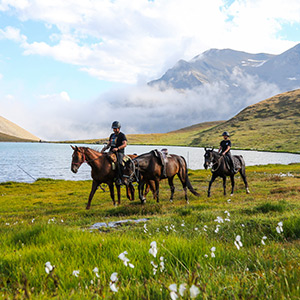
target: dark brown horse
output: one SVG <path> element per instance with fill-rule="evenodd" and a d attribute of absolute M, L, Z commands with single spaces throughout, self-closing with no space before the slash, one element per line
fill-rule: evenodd
<path fill-rule="evenodd" d="M 192 186 L 188 177 L 187 165 L 184 157 L 173 154 L 168 155 L 164 160 L 160 151 L 154 150 L 152 151 L 141 155 L 132 160 L 135 162 L 135 167 L 137 171 L 137 175 L 139 180 L 139 198 L 143 204 L 146 200 L 146 199 L 143 193 L 145 185 L 148 185 L 154 192 L 154 196 L 159 203 L 159 184 L 160 180 L 164 179 L 168 179 L 169 184 L 171 192 L 170 201 L 173 202 L 173 196 L 175 191 L 175 187 L 173 181 L 176 174 L 178 176 L 182 184 L 185 194 L 185 199 L 188 204 L 187 187 L 194 195 L 199 196 Z M 127 172 L 128 170 L 131 168 L 127 168 Z"/>
<path fill-rule="evenodd" d="M 240 155 L 232 155 L 233 161 L 236 171 L 236 173 L 234 174 L 230 171 L 230 167 L 228 167 L 226 162 L 225 157 L 217 152 L 213 151 L 213 149 L 205 149 L 204 160 L 204 168 L 207 169 L 211 164 L 213 169 L 211 169 L 212 175 L 211 179 L 209 183 L 208 192 L 208 197 L 210 197 L 211 186 L 214 181 L 217 177 L 221 177 L 223 180 L 223 185 L 224 195 L 226 195 L 226 177 L 230 175 L 231 183 L 231 195 L 233 195 L 235 182 L 234 181 L 234 176 L 238 172 L 239 172 L 244 182 L 247 193 L 250 193 L 246 177 L 245 168 L 245 163 L 243 157 Z"/>
<path fill-rule="evenodd" d="M 85 162 L 91 167 L 91 176 L 93 180 L 92 187 L 87 204 L 86 209 L 90 209 L 92 199 L 96 191 L 100 184 L 105 183 L 109 186 L 110 194 L 112 200 L 114 205 L 116 205 L 114 191 L 114 182 L 118 171 L 112 168 L 112 161 L 108 153 L 101 153 L 97 151 L 87 147 L 76 147 L 71 146 L 74 151 L 72 157 L 71 171 L 76 174 L 80 166 Z M 120 190 L 120 185 L 116 185 L 118 201 L 118 204 L 120 204 L 121 195 Z M 129 189 L 127 189 L 127 197 L 131 200 L 133 200 L 134 195 L 129 196 Z"/>

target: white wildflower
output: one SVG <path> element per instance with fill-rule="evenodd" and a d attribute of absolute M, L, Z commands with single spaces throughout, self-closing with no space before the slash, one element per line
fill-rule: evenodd
<path fill-rule="evenodd" d="M 158 251 L 157 247 L 157 243 L 154 241 L 152 242 L 151 242 L 150 246 L 149 253 L 155 257 L 156 257 Z"/>
<path fill-rule="evenodd" d="M 73 276 L 78 277 L 80 272 L 79 270 L 74 270 L 72 273 Z"/>
<path fill-rule="evenodd" d="M 277 228 L 276 226 L 276 230 L 279 234 L 283 232 L 283 223 L 281 222 L 279 222 Z"/>
<path fill-rule="evenodd" d="M 50 262 L 46 262 L 45 265 L 45 270 L 47 274 L 49 274 L 53 271 L 54 267 L 55 266 L 52 266 Z"/>
<path fill-rule="evenodd" d="M 93 270 L 93 271 L 95 274 L 98 279 L 100 277 L 98 273 L 99 271 L 99 270 L 96 266 Z"/>
<path fill-rule="evenodd" d="M 206 254 L 203 256 L 206 258 L 208 258 L 208 255 Z"/>
<path fill-rule="evenodd" d="M 177 291 L 177 285 L 175 284 L 171 284 L 169 287 L 170 292 L 170 296 L 172 300 L 176 300 L 178 298 Z"/>
<path fill-rule="evenodd" d="M 193 284 L 190 288 L 190 298 L 192 298 L 192 299 L 197 297 L 198 296 L 200 292 L 199 288 L 194 285 Z"/>
<path fill-rule="evenodd" d="M 127 251 L 125 251 L 119 255 L 118 258 L 120 258 L 123 262 L 125 266 L 128 266 L 128 262 L 131 261 L 125 256 L 128 254 Z"/>
<path fill-rule="evenodd" d="M 220 228 L 220 225 L 217 225 L 215 231 L 215 233 L 218 233 Z"/>
<path fill-rule="evenodd" d="M 239 235 L 237 235 L 234 243 L 238 250 L 240 250 L 240 249 L 243 245 L 241 241 L 241 236 Z"/>
<path fill-rule="evenodd" d="M 207 227 L 208 229 L 207 225 L 204 225 L 203 230 L 206 231 L 207 231 Z"/>
<path fill-rule="evenodd" d="M 160 272 L 163 272 L 165 268 L 164 261 L 164 257 L 160 257 Z"/>
<path fill-rule="evenodd" d="M 213 257 L 215 257 L 215 253 L 214 253 L 216 249 L 216 247 L 212 247 L 211 250 L 211 257 L 215 258 Z"/>
<path fill-rule="evenodd" d="M 185 292 L 187 288 L 186 289 L 186 284 L 184 283 L 182 284 L 180 284 L 179 289 L 179 294 L 183 297 Z"/>
<path fill-rule="evenodd" d="M 114 292 L 118 292 L 118 289 L 120 288 L 116 287 L 115 283 L 110 282 L 110 289 Z"/>
<path fill-rule="evenodd" d="M 110 279 L 112 283 L 118 282 L 117 281 L 118 279 L 117 275 L 119 274 L 115 272 L 113 274 L 112 272 Z"/>
<path fill-rule="evenodd" d="M 222 218 L 218 216 L 217 217 L 214 221 L 220 223 L 224 223 L 224 222 L 223 218 Z"/>
<path fill-rule="evenodd" d="M 265 236 L 263 236 L 261 242 L 264 246 L 265 245 L 265 241 L 263 241 L 267 239 L 267 237 Z"/>

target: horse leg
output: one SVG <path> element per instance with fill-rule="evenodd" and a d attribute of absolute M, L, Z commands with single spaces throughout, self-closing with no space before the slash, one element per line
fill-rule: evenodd
<path fill-rule="evenodd" d="M 113 202 L 113 205 L 116 206 L 115 200 L 114 189 L 114 184 L 113 183 L 109 183 L 111 184 L 107 184 L 109 185 L 110 195 Z"/>
<path fill-rule="evenodd" d="M 248 189 L 248 184 L 245 172 L 245 170 L 243 167 L 240 171 L 240 174 L 244 182 L 246 190 L 246 193 L 249 194 L 250 192 L 249 187 Z"/>
<path fill-rule="evenodd" d="M 140 181 L 138 185 L 139 197 L 140 201 L 141 199 L 141 204 L 144 204 L 146 201 L 146 199 L 143 194 L 144 187 L 145 183 L 144 181 Z"/>
<path fill-rule="evenodd" d="M 173 181 L 174 175 L 173 177 L 169 177 L 168 180 L 169 185 L 170 187 L 171 193 L 170 200 L 168 201 L 173 202 L 173 196 L 175 191 L 175 187 Z"/>
<path fill-rule="evenodd" d="M 231 188 L 232 186 L 231 191 L 231 196 L 232 196 L 234 192 L 234 188 L 235 184 L 234 175 L 232 175 L 230 176 L 231 182 Z"/>
<path fill-rule="evenodd" d="M 156 202 L 159 203 L 159 179 L 156 179 L 155 181 L 155 185 L 156 193 L 155 191 L 156 198 Z"/>
<path fill-rule="evenodd" d="M 133 185 L 132 183 L 128 183 L 130 184 L 126 186 L 126 191 L 127 197 L 130 201 L 134 201 L 134 194 L 135 190 Z"/>
<path fill-rule="evenodd" d="M 120 189 L 121 189 L 120 185 L 116 185 L 117 192 L 118 204 L 119 206 L 121 203 L 121 194 Z"/>
<path fill-rule="evenodd" d="M 210 192 L 212 183 L 214 182 L 217 176 L 214 174 L 213 174 L 211 179 L 209 183 L 208 192 L 208 197 L 212 196 L 211 195 L 211 193 Z"/>
<path fill-rule="evenodd" d="M 184 190 L 186 203 L 189 204 L 187 193 L 187 177 L 186 173 L 182 172 L 180 172 L 177 174 L 182 184 Z"/>
<path fill-rule="evenodd" d="M 92 187 L 89 197 L 88 202 L 86 208 L 87 210 L 90 209 L 92 199 L 96 191 L 98 186 L 99 186 L 99 182 L 95 180 L 93 180 Z"/>
<path fill-rule="evenodd" d="M 224 176 L 223 179 L 223 194 L 226 195 L 226 176 Z"/>

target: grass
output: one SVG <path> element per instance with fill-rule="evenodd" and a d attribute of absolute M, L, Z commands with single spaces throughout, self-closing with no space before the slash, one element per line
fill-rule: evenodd
<path fill-rule="evenodd" d="M 170 299 L 169 284 L 186 284 L 187 290 L 183 299 L 189 299 L 189 289 L 193 284 L 200 290 L 197 299 L 300 299 L 300 242 L 300 192 L 299 188 L 300 164 L 246 167 L 251 194 L 246 194 L 241 178 L 236 175 L 236 190 L 233 196 L 222 196 L 222 182 L 219 178 L 212 186 L 212 197 L 207 199 L 206 194 L 210 173 L 204 170 L 190 171 L 190 180 L 201 196 L 196 197 L 189 193 L 190 204 L 186 205 L 180 182 L 176 179 L 176 190 L 173 204 L 168 201 L 169 191 L 166 181 L 161 182 L 160 203 L 156 203 L 149 194 L 146 205 L 141 206 L 138 200 L 131 202 L 125 199 L 125 192 L 123 187 L 121 207 L 113 207 L 108 192 L 97 191 L 93 200 L 91 210 L 86 211 L 85 206 L 91 186 L 91 181 L 71 181 L 40 179 L 31 184 L 10 182 L 0 184 L 0 230 L 1 234 L 0 283 L 0 299 Z M 115 228 L 104 228 L 100 230 L 89 230 L 94 223 L 146 218 L 147 222 L 135 223 L 129 222 Z M 116 285 L 118 292 L 114 293 L 110 288 L 110 277 L 113 272 L 118 272 Z M 134 268 L 126 267 L 118 256 L 125 251 Z M 151 241 L 156 241 L 158 250 L 156 258 L 149 253 Z M 56 267 L 48 275 L 44 269 L 47 261 Z M 239 251 L 234 243 L 237 235 L 241 236 L 242 246 Z M 279 222 L 283 222 L 283 232 L 279 234 L 276 229 Z M 160 269 L 161 257 L 164 263 L 164 271 Z M 79 269 L 78 278 L 72 273 Z M 212 246 L 216 249 L 212 258 Z M 261 239 L 266 237 L 264 246 Z M 96 276 L 95 267 L 99 269 Z"/>

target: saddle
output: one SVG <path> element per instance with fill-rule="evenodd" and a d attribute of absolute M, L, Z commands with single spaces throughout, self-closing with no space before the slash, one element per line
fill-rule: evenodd
<path fill-rule="evenodd" d="M 162 165 L 162 177 L 166 178 L 167 177 L 166 172 L 166 162 L 167 164 L 165 157 L 164 159 L 164 154 L 160 151 L 156 149 L 151 151 L 154 155 L 155 156 L 159 159 Z M 164 149 L 162 150 L 166 150 L 168 149 Z M 164 151 L 165 153 L 167 152 L 165 151 Z M 166 153 L 165 156 L 166 158 Z"/>
<path fill-rule="evenodd" d="M 112 165 L 112 170 L 116 170 L 117 161 L 117 157 L 115 153 L 111 152 L 106 153 L 108 154 L 108 158 Z M 123 167 L 125 167 L 126 162 L 131 159 L 130 158 L 130 157 L 126 155 L 124 155 L 121 163 Z"/>

